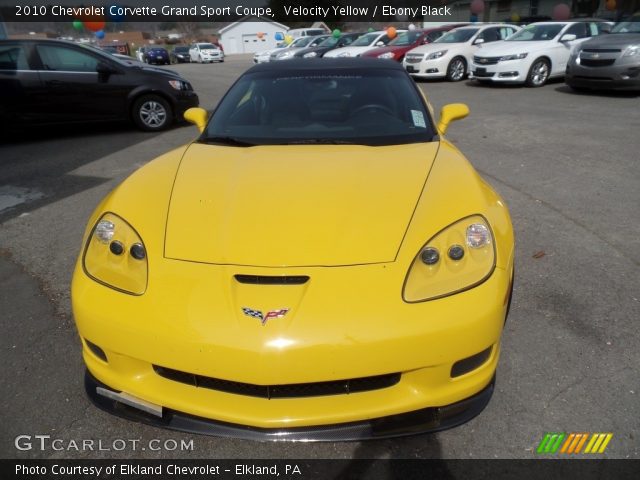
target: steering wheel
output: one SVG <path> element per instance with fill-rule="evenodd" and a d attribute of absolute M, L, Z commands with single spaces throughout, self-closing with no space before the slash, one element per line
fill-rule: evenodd
<path fill-rule="evenodd" d="M 391 116 L 394 116 L 394 112 L 388 107 L 384 105 L 380 104 L 366 104 L 357 108 L 351 112 L 351 117 L 367 110 L 378 110 L 383 112 Z"/>

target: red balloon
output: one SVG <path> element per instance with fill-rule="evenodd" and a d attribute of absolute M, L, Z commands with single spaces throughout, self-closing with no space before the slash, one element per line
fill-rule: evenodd
<path fill-rule="evenodd" d="M 102 21 L 85 21 L 84 24 L 85 28 L 94 32 L 97 32 L 104 29 L 106 22 Z"/>
<path fill-rule="evenodd" d="M 483 0 L 474 0 L 471 2 L 470 9 L 471 13 L 478 15 L 479 14 L 483 12 L 485 8 L 485 4 Z"/>
<path fill-rule="evenodd" d="M 571 14 L 569 6 L 565 4 L 561 3 L 562 4 L 558 4 L 553 8 L 552 17 L 555 20 L 563 21 L 569 19 Z"/>

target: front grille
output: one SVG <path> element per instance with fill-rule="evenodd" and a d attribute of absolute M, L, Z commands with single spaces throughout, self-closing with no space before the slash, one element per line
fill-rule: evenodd
<path fill-rule="evenodd" d="M 589 59 L 581 58 L 579 63 L 583 66 L 592 67 L 601 67 L 610 66 L 614 64 L 615 63 L 615 59 Z"/>
<path fill-rule="evenodd" d="M 420 62 L 423 58 L 423 56 L 421 55 L 407 55 L 405 58 L 406 63 L 412 63 L 412 64 L 416 63 L 420 63 Z"/>
<path fill-rule="evenodd" d="M 592 53 L 619 53 L 623 50 L 617 49 L 586 49 L 586 48 L 582 50 L 583 52 Z"/>
<path fill-rule="evenodd" d="M 154 371 L 163 378 L 201 388 L 205 388 L 240 395 L 270 399 L 275 398 L 296 398 L 346 394 L 376 390 L 391 387 L 400 381 L 401 373 L 396 373 L 351 379 L 321 382 L 280 385 L 257 385 L 202 376 L 154 365 Z"/>
<path fill-rule="evenodd" d="M 493 65 L 497 64 L 500 60 L 501 57 L 484 57 L 474 56 L 473 59 L 475 64 L 482 65 Z"/>
<path fill-rule="evenodd" d="M 309 281 L 309 276 L 298 275 L 296 276 L 271 276 L 253 275 L 237 274 L 233 277 L 240 283 L 245 284 L 272 285 L 300 285 Z"/>

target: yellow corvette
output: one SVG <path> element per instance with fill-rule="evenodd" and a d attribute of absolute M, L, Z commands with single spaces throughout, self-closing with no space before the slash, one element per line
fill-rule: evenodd
<path fill-rule="evenodd" d="M 402 67 L 394 63 L 368 59 L 293 60 L 255 66 L 242 75 L 223 98 L 209 120 L 204 110 L 192 109 L 184 115 L 200 129 L 200 136 L 192 143 L 161 156 L 133 174 L 101 202 L 90 219 L 72 282 L 73 309 L 87 368 L 85 387 L 94 404 L 115 414 L 169 428 L 217 435 L 276 440 L 347 440 L 396 436 L 453 427 L 477 415 L 490 400 L 512 288 L 514 240 L 510 217 L 503 201 L 443 136 L 450 122 L 468 114 L 466 105 L 445 105 L 436 125 L 429 104 Z"/>

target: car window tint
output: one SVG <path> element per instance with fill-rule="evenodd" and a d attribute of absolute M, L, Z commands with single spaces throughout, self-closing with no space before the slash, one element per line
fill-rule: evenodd
<path fill-rule="evenodd" d="M 15 44 L 13 45 L 5 45 L 0 46 L 0 70 L 29 70 L 29 67 L 25 51 L 23 46 Z"/>
<path fill-rule="evenodd" d="M 435 31 L 437 32 L 432 32 L 427 35 L 427 39 L 428 38 L 430 42 L 432 42 L 436 40 L 442 36 L 445 32 L 443 31 Z"/>
<path fill-rule="evenodd" d="M 585 22 L 582 22 L 574 24 L 564 33 L 567 34 L 572 34 L 576 35 L 577 38 L 585 38 L 588 36 L 587 31 L 586 23 Z"/>
<path fill-rule="evenodd" d="M 284 72 L 264 72 L 246 75 L 239 80 L 225 97 L 214 114 L 205 135 L 209 137 L 230 137 L 252 144 L 279 144 L 312 141 L 382 145 L 431 141 L 433 133 L 429 115 L 413 83 L 404 72 L 390 71 L 345 71 L 340 74 L 327 74 L 321 71 L 312 71 L 288 74 Z"/>
<path fill-rule="evenodd" d="M 499 32 L 497 28 L 489 28 L 485 30 L 477 37 L 482 39 L 486 42 L 484 43 L 494 42 L 500 40 L 501 40 Z"/>
<path fill-rule="evenodd" d="M 41 45 L 37 45 L 37 50 L 45 70 L 58 71 L 85 72 L 96 72 L 98 59 L 92 56 L 74 49 L 59 46 Z"/>

